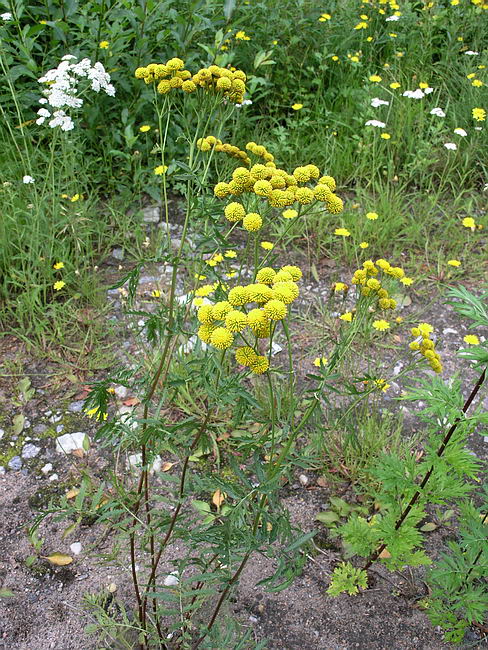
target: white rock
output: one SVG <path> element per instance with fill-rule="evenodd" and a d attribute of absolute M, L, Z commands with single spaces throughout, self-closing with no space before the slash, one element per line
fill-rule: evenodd
<path fill-rule="evenodd" d="M 128 392 L 126 387 L 121 385 L 118 385 L 115 389 L 115 395 L 120 399 L 125 399 L 127 395 L 127 391 Z"/>
<path fill-rule="evenodd" d="M 3 428 L 2 430 L 0 427 L 0 441 L 4 435 L 5 432 Z"/>
<path fill-rule="evenodd" d="M 56 439 L 56 452 L 63 453 L 67 454 L 74 450 L 79 449 L 84 449 L 83 443 L 87 440 L 89 444 L 89 439 L 86 433 L 82 432 L 77 432 L 70 434 L 65 434 L 61 436 Z"/>
<path fill-rule="evenodd" d="M 138 452 L 137 454 L 133 454 L 128 457 L 127 462 L 129 468 L 138 468 L 142 467 L 142 454 Z M 161 456 L 157 456 L 154 460 L 151 468 L 149 473 L 153 473 L 161 470 L 162 464 Z"/>
<path fill-rule="evenodd" d="M 299 478 L 299 481 L 302 486 L 306 486 L 309 482 L 309 478 L 304 474 L 300 474 L 298 478 Z"/>
<path fill-rule="evenodd" d="M 70 547 L 71 552 L 75 555 L 79 555 L 82 549 L 82 546 L 80 542 L 75 542 L 71 544 Z"/>
<path fill-rule="evenodd" d="M 49 481 L 53 482 L 54 481 L 58 480 L 58 478 L 59 478 L 57 473 L 52 474 L 49 478 Z"/>
<path fill-rule="evenodd" d="M 121 422 L 133 430 L 137 428 L 138 424 L 134 417 L 133 418 L 134 412 L 134 408 L 126 405 L 122 405 L 118 410 L 118 414 L 120 417 Z"/>
<path fill-rule="evenodd" d="M 29 443 L 24 445 L 23 449 L 21 454 L 22 458 L 27 459 L 33 458 L 37 456 L 41 449 L 41 448 L 31 443 Z"/>
<path fill-rule="evenodd" d="M 114 248 L 112 252 L 112 256 L 116 259 L 121 260 L 123 260 L 125 255 L 124 250 L 121 248 Z"/>
<path fill-rule="evenodd" d="M 48 463 L 42 467 L 41 470 L 42 473 L 46 474 L 51 471 L 53 467 L 51 463 Z"/>
<path fill-rule="evenodd" d="M 448 327 L 443 329 L 443 334 L 445 335 L 452 334 L 456 335 L 458 332 L 454 329 Z"/>
<path fill-rule="evenodd" d="M 164 585 L 167 586 L 177 586 L 179 583 L 178 572 L 174 571 L 165 577 L 164 581 Z"/>
<path fill-rule="evenodd" d="M 158 223 L 160 219 L 160 206 L 156 205 L 157 206 L 149 206 L 143 209 L 142 213 L 143 215 L 143 221 L 146 223 Z"/>

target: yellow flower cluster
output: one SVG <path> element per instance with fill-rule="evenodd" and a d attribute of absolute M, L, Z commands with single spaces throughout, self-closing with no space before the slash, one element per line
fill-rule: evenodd
<path fill-rule="evenodd" d="M 242 334 L 243 342 L 247 344 L 237 348 L 235 355 L 237 362 L 249 368 L 254 374 L 261 374 L 269 368 L 268 360 L 249 346 L 243 333 L 248 328 L 256 346 L 259 339 L 270 337 L 272 323 L 284 319 L 288 312 L 288 307 L 299 295 L 298 281 L 302 278 L 302 273 L 298 266 L 287 265 L 276 271 L 270 267 L 264 267 L 259 270 L 253 283 L 244 286 L 238 285 L 227 291 L 227 300 L 201 306 L 198 311 L 198 319 L 201 324 L 198 331 L 198 336 L 203 342 L 223 351 L 232 346 L 236 335 Z"/>
<path fill-rule="evenodd" d="M 198 87 L 215 92 L 223 94 L 226 98 L 235 103 L 242 103 L 246 89 L 245 85 L 246 77 L 245 73 L 239 70 L 232 71 L 215 65 L 201 69 L 194 75 L 189 71 L 184 69 L 184 62 L 180 59 L 175 57 L 162 64 L 152 63 L 144 67 L 140 67 L 135 70 L 135 77 L 144 80 L 146 84 L 157 83 L 157 92 L 164 95 L 175 89 L 180 89 L 187 93 L 195 92 Z"/>
<path fill-rule="evenodd" d="M 383 259 L 379 259 L 375 262 L 368 260 L 363 263 L 363 268 L 355 271 L 352 280 L 352 284 L 361 286 L 361 294 L 365 296 L 371 296 L 376 298 L 378 307 L 382 310 L 395 309 L 397 304 L 395 300 L 389 297 L 388 291 L 382 285 L 380 281 L 377 277 L 380 272 L 398 279 L 404 284 L 408 285 L 412 283 L 411 279 L 406 277 L 402 268 L 391 266 L 389 262 Z"/>
<path fill-rule="evenodd" d="M 250 165 L 251 161 L 246 152 L 231 144 L 224 143 L 219 139 L 212 136 L 207 136 L 207 137 L 197 139 L 197 148 L 204 152 L 207 152 L 213 149 L 218 152 L 222 152 L 243 162 L 247 165 Z"/>
<path fill-rule="evenodd" d="M 265 163 L 256 163 L 249 168 L 239 167 L 233 171 L 231 180 L 224 182 L 219 182 L 214 188 L 214 194 L 219 198 L 252 194 L 264 200 L 273 208 L 287 208 L 297 203 L 301 205 L 308 205 L 317 201 L 325 203 L 327 211 L 332 214 L 337 214 L 343 211 L 343 200 L 334 193 L 336 189 L 336 183 L 333 177 L 326 175 L 322 176 L 318 167 L 312 164 L 298 167 L 290 174 L 284 169 L 279 168 L 272 159 L 274 157 L 262 146 L 250 141 L 245 148 L 263 159 Z M 227 218 L 234 222 L 244 218 L 247 212 L 243 205 L 234 202 L 227 206 L 225 213 Z M 202 149 L 207 150 L 212 146 L 205 145 L 209 138 L 204 138 L 199 145 Z M 294 218 L 298 213 L 285 210 L 284 218 Z"/>
<path fill-rule="evenodd" d="M 442 372 L 442 365 L 440 355 L 434 350 L 435 346 L 435 342 L 430 339 L 430 333 L 432 333 L 434 328 L 429 323 L 420 323 L 418 326 L 411 329 L 411 333 L 416 339 L 409 344 L 410 349 L 413 351 L 419 351 L 428 361 L 431 368 L 437 373 Z M 421 336 L 421 341 L 417 340 Z"/>

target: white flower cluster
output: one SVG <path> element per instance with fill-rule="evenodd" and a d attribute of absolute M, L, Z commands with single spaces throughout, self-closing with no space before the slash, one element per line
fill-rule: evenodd
<path fill-rule="evenodd" d="M 400 17 L 399 16 L 394 14 L 395 15 L 390 16 L 385 19 L 385 23 L 386 22 L 398 21 Z"/>
<path fill-rule="evenodd" d="M 407 90 L 403 92 L 403 96 L 414 99 L 422 99 L 424 96 L 429 94 L 433 92 L 433 88 L 428 87 L 423 89 L 419 88 L 418 87 L 415 91 Z"/>
<path fill-rule="evenodd" d="M 64 109 L 69 108 L 77 109 L 83 105 L 83 100 L 78 95 L 78 85 L 81 79 L 88 79 L 91 89 L 98 93 L 101 89 L 109 96 L 115 96 L 115 88 L 110 82 L 110 76 L 101 63 L 97 62 L 92 66 L 90 59 L 86 58 L 77 63 L 74 55 L 66 55 L 62 59 L 58 67 L 50 70 L 42 77 L 38 79 L 39 83 L 48 84 L 43 92 L 44 96 L 38 103 L 58 109 L 52 112 L 46 108 L 41 108 L 37 111 L 38 117 L 36 123 L 40 125 L 49 119 L 48 123 L 51 128 L 60 127 L 64 132 L 74 129 L 74 122 Z"/>
<path fill-rule="evenodd" d="M 6 22 L 12 20 L 12 15 L 10 12 L 6 12 L 2 14 L 0 14 L 0 19 L 1 19 Z"/>
<path fill-rule="evenodd" d="M 442 118 L 446 116 L 446 115 L 443 109 L 439 107 L 434 107 L 430 112 L 431 115 L 434 115 Z"/>
<path fill-rule="evenodd" d="M 387 125 L 385 123 L 378 120 L 375 120 L 373 119 L 366 122 L 365 121 L 365 126 L 371 126 L 379 128 L 383 128 Z"/>
<path fill-rule="evenodd" d="M 383 105 L 389 105 L 389 101 L 383 100 L 379 98 L 376 97 L 371 99 L 371 106 L 375 108 L 380 106 Z"/>

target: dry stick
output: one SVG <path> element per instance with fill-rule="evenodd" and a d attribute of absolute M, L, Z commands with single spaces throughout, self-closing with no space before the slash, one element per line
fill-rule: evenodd
<path fill-rule="evenodd" d="M 395 530 L 399 529 L 415 504 L 420 496 L 423 489 L 433 473 L 434 467 L 432 465 L 425 475 L 418 489 L 397 521 L 395 525 Z M 462 411 L 465 414 L 479 391 L 486 377 L 486 369 L 484 369 L 474 388 L 463 406 Z M 440 458 L 444 452 L 461 419 L 458 417 L 453 423 L 443 440 L 437 452 L 437 456 Z M 372 563 L 376 561 L 380 555 L 386 548 L 388 544 L 384 543 L 371 555 L 363 569 L 366 570 L 370 567 Z"/>

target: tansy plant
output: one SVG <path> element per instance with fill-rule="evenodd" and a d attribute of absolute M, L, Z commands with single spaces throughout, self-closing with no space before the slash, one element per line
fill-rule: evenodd
<path fill-rule="evenodd" d="M 145 360 L 131 370 L 121 371 L 94 385 L 85 404 L 86 412 L 101 423 L 97 439 L 118 453 L 129 452 L 135 460 L 131 472 L 116 471 L 108 484 L 98 483 L 90 502 L 88 495 L 96 479 L 84 483 L 83 494 L 73 504 L 65 499 L 58 513 L 78 521 L 88 512 L 117 532 L 127 549 L 136 610 L 133 627 L 143 648 L 236 648 L 233 628 L 216 625 L 224 604 L 254 552 L 275 559 L 276 571 L 259 583 L 275 591 L 287 587 L 300 570 L 306 557 L 300 549 L 316 532 L 302 534 L 293 527 L 279 497 L 279 488 L 293 463 L 296 441 L 326 396 L 357 336 L 382 337 L 390 322 L 385 319 L 397 306 L 392 294 L 397 284 L 409 285 L 403 270 L 383 259 L 366 261 L 354 274 L 355 306 L 341 321 L 337 344 L 308 378 L 313 383 L 305 410 L 296 413 L 297 387 L 293 354 L 293 314 L 300 297 L 302 270 L 274 252 L 294 222 L 318 214 L 327 219 L 344 209 L 333 178 L 311 163 L 291 170 L 281 168 L 267 148 L 252 141 L 240 147 L 224 142 L 225 129 L 237 103 L 244 101 L 246 74 L 212 65 L 193 74 L 175 57 L 163 64 L 155 63 L 136 69 L 135 77 L 150 87 L 159 127 L 153 149 L 165 218 L 169 227 L 167 176 L 173 173 L 182 188 L 185 206 L 181 240 L 172 241 L 170 227 L 160 239 L 155 257 L 141 262 L 115 286 L 125 290 L 130 311 L 143 325 Z M 155 295 L 158 309 L 149 313 L 133 306 L 140 270 L 146 261 L 169 263 L 172 273 L 168 289 Z M 169 123 L 177 115 L 189 152 L 184 161 L 167 160 L 166 143 Z M 428 362 L 439 373 L 442 364 L 430 341 L 431 326 L 419 326 L 419 355 L 411 365 Z M 380 543 L 387 522 L 391 526 L 398 514 L 398 503 L 377 529 L 360 522 L 363 545 L 371 554 Z M 113 381 L 129 388 L 141 405 L 129 411 L 112 411 Z M 273 348 L 277 336 L 286 342 L 287 360 L 284 368 L 274 361 Z M 280 236 L 271 243 L 261 238 L 273 220 L 284 220 Z M 351 580 L 364 585 L 364 574 L 342 567 L 341 584 Z M 385 384 L 376 382 L 371 389 L 356 395 L 360 401 Z M 402 547 L 401 560 L 415 557 Z M 266 407 L 256 399 L 266 390 Z M 413 494 L 405 488 L 402 506 Z M 175 460 L 161 465 L 162 454 Z"/>

